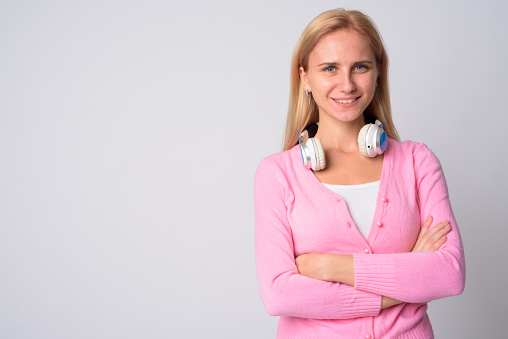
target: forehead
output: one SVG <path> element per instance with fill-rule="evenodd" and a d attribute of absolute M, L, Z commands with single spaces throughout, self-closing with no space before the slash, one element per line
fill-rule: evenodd
<path fill-rule="evenodd" d="M 320 62 L 348 63 L 353 63 L 360 60 L 375 60 L 374 54 L 366 38 L 361 35 L 358 31 L 349 29 L 347 30 L 339 30 L 326 35 L 318 42 L 310 54 L 309 59 L 309 64 L 322 63 Z"/>

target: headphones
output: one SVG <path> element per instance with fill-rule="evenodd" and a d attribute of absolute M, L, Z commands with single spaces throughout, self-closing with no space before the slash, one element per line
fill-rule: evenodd
<path fill-rule="evenodd" d="M 326 163 L 324 151 L 320 140 L 316 138 L 313 138 L 317 132 L 319 123 L 315 123 L 303 131 L 299 136 L 299 142 L 300 150 L 304 167 L 316 171 L 322 170 L 326 167 Z M 376 119 L 374 124 L 370 123 L 363 126 L 358 135 L 358 143 L 361 154 L 368 157 L 374 157 L 381 154 L 386 150 L 387 144 L 387 135 L 383 128 L 383 125 L 381 121 Z"/>

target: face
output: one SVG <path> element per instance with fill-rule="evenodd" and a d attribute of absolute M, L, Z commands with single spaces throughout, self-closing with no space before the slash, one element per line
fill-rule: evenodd
<path fill-rule="evenodd" d="M 310 53 L 307 69 L 300 68 L 300 75 L 304 88 L 311 92 L 313 97 L 319 108 L 319 117 L 320 121 L 330 118 L 345 122 L 352 122 L 363 118 L 363 112 L 370 103 L 375 93 L 378 71 L 374 54 L 365 38 L 355 30 L 339 30 L 324 36 Z"/>

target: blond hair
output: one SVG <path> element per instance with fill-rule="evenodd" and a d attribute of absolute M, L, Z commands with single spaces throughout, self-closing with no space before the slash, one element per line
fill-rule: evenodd
<path fill-rule="evenodd" d="M 393 139 L 400 140 L 392 119 L 388 83 L 388 58 L 383 41 L 374 22 L 365 14 L 356 10 L 335 9 L 324 12 L 311 21 L 302 34 L 296 45 L 292 59 L 290 75 L 290 95 L 283 150 L 288 150 L 298 143 L 298 136 L 309 124 L 317 122 L 319 109 L 312 96 L 307 96 L 301 82 L 299 71 L 300 66 L 307 70 L 309 57 L 316 44 L 326 35 L 341 29 L 353 29 L 360 33 L 368 42 L 375 56 L 379 72 L 376 91 L 371 102 L 364 112 L 366 121 L 377 119 L 382 121 L 387 135 Z"/>

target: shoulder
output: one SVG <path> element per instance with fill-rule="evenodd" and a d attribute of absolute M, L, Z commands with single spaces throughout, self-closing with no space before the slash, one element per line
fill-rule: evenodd
<path fill-rule="evenodd" d="M 403 156 L 416 155 L 423 150 L 428 150 L 427 146 L 423 143 L 421 143 L 410 140 L 399 141 L 389 138 L 389 147 L 390 151 L 396 156 Z"/>
<path fill-rule="evenodd" d="M 257 173 L 271 172 L 276 175 L 281 176 L 285 176 L 290 174 L 294 172 L 300 167 L 297 166 L 299 160 L 301 164 L 301 157 L 299 147 L 295 145 L 292 149 L 270 155 L 262 159 L 257 169 Z"/>
<path fill-rule="evenodd" d="M 434 153 L 428 148 L 426 144 L 417 142 L 410 140 L 401 141 L 397 141 L 393 139 L 389 139 L 389 147 L 392 156 L 398 160 L 406 159 L 407 160 L 412 159 L 416 163 L 420 162 L 424 160 L 429 160 L 438 161 L 438 160 Z"/>
<path fill-rule="evenodd" d="M 396 163 L 401 164 L 406 163 L 407 165 L 406 169 L 411 166 L 413 169 L 417 177 L 423 176 L 427 173 L 440 172 L 442 171 L 440 162 L 436 155 L 428 148 L 426 144 L 408 140 L 400 142 L 392 139 L 389 139 L 390 151 L 395 162 Z"/>
<path fill-rule="evenodd" d="M 256 171 L 254 183 L 254 195 L 257 202 L 260 199 L 269 201 L 273 201 L 278 198 L 287 199 L 287 194 L 291 192 L 292 182 L 295 182 L 296 172 L 304 168 L 301 164 L 299 169 L 296 165 L 296 161 L 300 156 L 298 147 L 286 151 L 274 154 L 273 154 L 262 159 Z"/>

